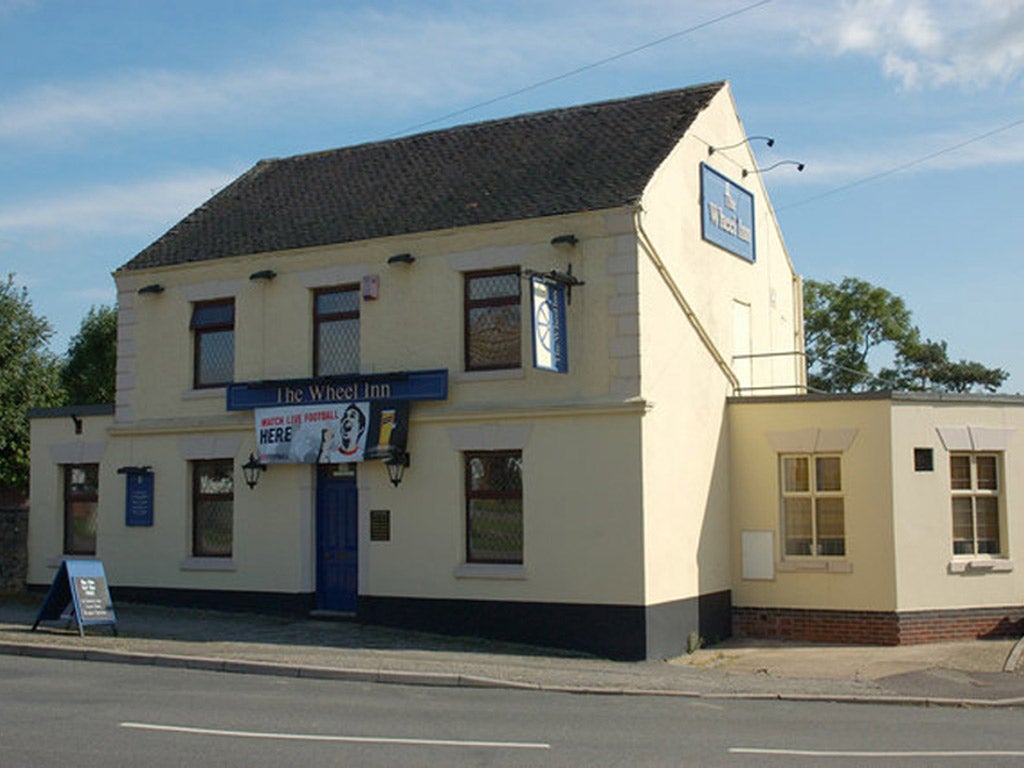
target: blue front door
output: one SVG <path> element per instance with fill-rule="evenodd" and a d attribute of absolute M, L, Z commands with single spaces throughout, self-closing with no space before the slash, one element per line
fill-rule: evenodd
<path fill-rule="evenodd" d="M 358 503 L 354 464 L 318 466 L 317 493 L 317 609 L 327 611 L 355 612 L 358 589 Z"/>

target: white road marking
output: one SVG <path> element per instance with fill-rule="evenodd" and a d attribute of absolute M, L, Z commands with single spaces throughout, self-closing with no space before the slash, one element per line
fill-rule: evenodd
<path fill-rule="evenodd" d="M 955 758 L 1008 757 L 1024 757 L 1024 750 L 952 750 L 888 751 L 830 750 L 812 750 L 730 747 L 728 751 L 733 754 L 765 755 L 824 758 L 829 757 L 877 759 L 908 758 L 924 758 L 947 757 Z"/>
<path fill-rule="evenodd" d="M 273 739 L 299 741 L 309 741 L 427 746 L 500 748 L 513 749 L 550 749 L 552 745 L 545 743 L 487 741 L 430 739 L 350 736 L 243 731 L 129 722 L 123 722 L 119 725 L 125 728 L 177 733 L 255 739 Z"/>

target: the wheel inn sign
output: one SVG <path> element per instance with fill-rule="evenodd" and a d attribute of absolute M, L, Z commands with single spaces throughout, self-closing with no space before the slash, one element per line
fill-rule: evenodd
<path fill-rule="evenodd" d="M 702 162 L 701 174 L 702 236 L 704 240 L 712 243 L 752 263 L 756 260 L 755 247 L 753 194 Z"/>
<path fill-rule="evenodd" d="M 446 400 L 448 390 L 448 369 L 400 372 L 336 378 L 244 382 L 228 385 L 226 410 L 248 410 L 263 408 L 357 402 Z"/>

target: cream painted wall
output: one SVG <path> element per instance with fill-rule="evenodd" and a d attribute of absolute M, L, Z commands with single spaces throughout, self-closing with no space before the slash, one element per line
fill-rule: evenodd
<path fill-rule="evenodd" d="M 64 486 L 62 464 L 101 463 L 106 455 L 108 439 L 107 430 L 112 421 L 112 416 L 82 417 L 82 434 L 76 436 L 71 416 L 62 415 L 52 418 L 35 418 L 30 421 L 30 438 L 33 449 L 30 473 L 31 502 L 28 538 L 28 566 L 27 579 L 29 583 L 46 584 L 51 582 L 63 552 Z M 116 482 L 117 475 L 102 466 L 99 481 L 99 494 L 105 494 Z M 98 520 L 98 542 L 114 521 L 101 511 Z"/>
<path fill-rule="evenodd" d="M 794 351 L 798 335 L 796 280 L 761 183 L 746 184 L 755 195 L 756 262 L 752 264 L 702 240 L 700 164 L 706 162 L 731 178 L 739 178 L 741 167 L 753 167 L 747 147 L 708 156 L 708 146 L 734 144 L 745 136 L 726 87 L 698 117 L 686 137 L 660 167 L 646 189 L 637 218 L 640 227 L 638 280 L 640 311 L 641 393 L 649 408 L 644 420 L 643 449 L 645 564 L 647 603 L 667 602 L 730 589 L 732 582 L 729 553 L 730 532 L 729 459 L 725 401 L 736 384 L 723 369 L 732 366 L 736 301 L 749 307 L 751 351 L 758 353 Z M 802 382 L 802 371 L 791 355 L 782 364 L 754 365 L 754 386 L 778 386 L 790 391 Z"/>
<path fill-rule="evenodd" d="M 896 546 L 898 554 L 898 609 L 909 610 L 960 607 L 1020 605 L 1024 592 L 1024 496 L 1018 484 L 1024 476 L 1024 402 L 972 402 L 960 400 L 934 401 L 907 399 L 892 402 L 892 443 Z M 968 428 L 973 428 L 975 448 L 998 451 L 1003 457 L 1001 480 L 1002 506 L 1001 526 L 1003 558 L 954 556 L 952 546 L 952 522 L 948 451 L 938 429 L 950 429 L 970 439 Z M 913 448 L 932 448 L 934 459 L 934 472 L 914 472 Z"/>
<path fill-rule="evenodd" d="M 251 491 L 236 472 L 234 515 L 234 555 L 228 562 L 190 559 L 190 458 L 232 458 L 237 469 L 255 446 L 251 412 L 225 412 L 224 389 L 191 390 L 192 347 L 189 323 L 192 302 L 229 297 L 236 299 L 235 380 L 310 377 L 312 356 L 312 289 L 380 276 L 379 299 L 361 303 L 361 372 L 449 368 L 449 400 L 414 404 L 409 447 L 413 462 L 400 489 L 389 485 L 383 467 L 372 463 L 359 466 L 360 594 L 643 604 L 640 420 L 635 251 L 629 211 L 612 211 L 484 227 L 117 274 L 119 313 L 118 415 L 105 431 L 101 489 L 100 551 L 113 585 L 308 593 L 315 589 L 315 485 L 312 467 L 273 466 Z M 569 311 L 569 376 L 530 368 L 529 295 L 524 281 L 522 370 L 471 374 L 462 371 L 463 271 L 505 266 L 564 271 L 569 264 L 585 285 L 574 290 Z M 449 434 L 484 429 L 483 435 L 527 427 L 524 450 L 525 563 L 522 572 L 505 579 L 503 569 L 465 568 L 462 450 Z M 126 528 L 123 523 L 124 487 L 116 466 L 150 464 L 156 476 L 156 524 L 151 528 Z M 60 526 L 40 534 L 31 580 L 44 583 L 60 554 Z M 369 542 L 369 513 L 378 508 L 392 509 L 392 542 Z M 574 248 L 550 245 L 552 237 L 572 232 L 580 241 Z M 388 256 L 412 252 L 415 264 L 388 267 Z M 250 281 L 248 275 L 266 268 L 278 273 L 272 281 Z M 55 440 L 38 419 L 38 446 Z M 161 293 L 138 295 L 138 288 L 157 282 Z M 43 483 L 50 471 L 36 461 Z"/>
<path fill-rule="evenodd" d="M 875 399 L 759 401 L 755 398 L 732 401 L 728 410 L 731 445 L 733 530 L 732 535 L 733 604 L 739 606 L 896 611 L 897 607 L 896 550 L 892 518 L 893 486 L 890 455 L 891 433 L 889 400 L 882 397 Z M 847 440 L 852 433 L 852 442 L 842 454 L 846 545 L 846 557 L 829 558 L 784 557 L 782 552 L 779 453 L 780 447 L 798 452 Z M 742 569 L 742 536 L 744 531 L 771 531 L 774 554 L 774 579 L 744 579 Z"/>
<path fill-rule="evenodd" d="M 608 334 L 615 331 L 607 316 L 608 291 L 618 290 L 609 281 L 606 263 L 616 244 L 607 234 L 605 214 L 582 214 L 249 257 L 224 259 L 174 267 L 117 273 L 121 318 L 121 346 L 125 353 L 118 403 L 131 406 L 129 420 L 177 419 L 223 414 L 223 391 L 191 390 L 192 342 L 189 324 L 192 301 L 232 297 L 236 298 L 235 373 L 236 381 L 309 377 L 312 373 L 312 288 L 359 281 L 364 274 L 380 276 L 379 299 L 361 303 L 361 373 L 445 367 L 451 371 L 451 405 L 574 401 L 609 397 Z M 586 285 L 574 290 L 569 315 L 571 375 L 555 377 L 529 368 L 528 291 L 523 283 L 523 370 L 503 373 L 462 373 L 463 271 L 516 265 L 541 271 L 564 270 L 569 264 Z M 417 261 L 411 265 L 387 266 L 387 257 L 402 252 L 412 253 Z M 571 232 L 581 241 L 574 247 L 552 246 L 550 238 Z M 250 281 L 248 275 L 259 269 L 273 269 L 278 276 L 271 281 Z M 152 282 L 163 285 L 163 293 L 138 295 L 137 289 Z"/>
<path fill-rule="evenodd" d="M 456 420 L 440 417 L 413 421 L 410 446 L 413 462 L 400 487 L 376 486 L 369 508 L 391 509 L 392 535 L 390 542 L 368 542 L 363 593 L 379 596 L 642 604 L 640 505 L 638 408 L 582 416 L 565 410 L 524 417 L 498 413 L 498 419 Z M 522 435 L 524 506 L 524 566 L 465 566 L 465 499 L 461 448 L 491 449 L 517 446 Z M 512 444 L 501 441 L 503 430 L 514 433 Z"/>

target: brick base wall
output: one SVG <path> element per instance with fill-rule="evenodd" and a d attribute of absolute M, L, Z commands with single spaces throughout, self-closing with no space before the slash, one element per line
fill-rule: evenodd
<path fill-rule="evenodd" d="M 1024 605 L 1004 607 L 898 612 L 823 610 L 733 607 L 733 632 L 735 637 L 847 644 L 896 645 L 1000 637 L 1018 637 L 1024 634 Z"/>

